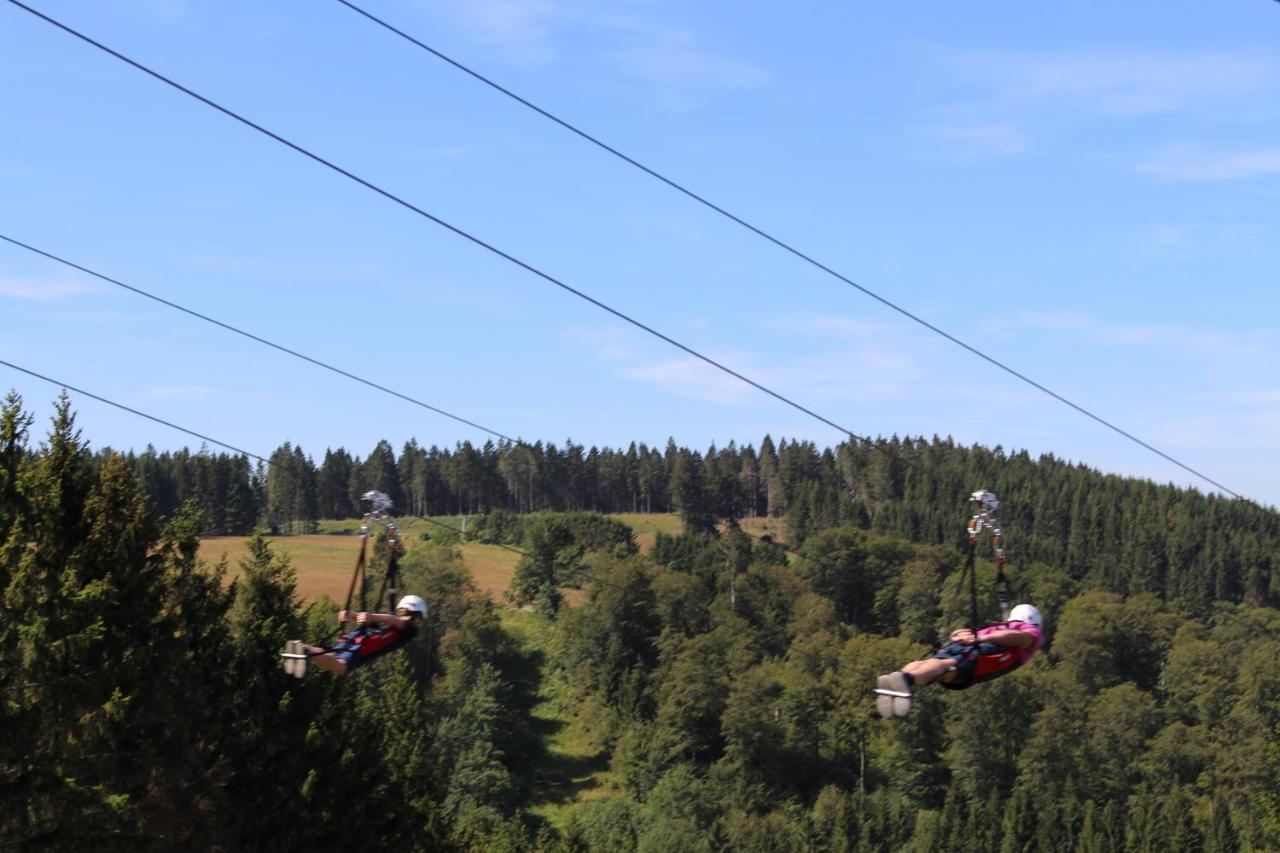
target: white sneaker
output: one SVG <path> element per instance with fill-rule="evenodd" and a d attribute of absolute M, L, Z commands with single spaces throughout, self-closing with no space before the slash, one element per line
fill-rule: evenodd
<path fill-rule="evenodd" d="M 877 711 L 881 718 L 887 718 L 893 716 L 893 697 L 886 692 L 889 691 L 888 683 L 890 676 L 886 675 L 882 675 L 877 678 L 876 695 L 876 705 Z"/>
<path fill-rule="evenodd" d="M 883 717 L 895 716 L 904 717 L 910 713 L 912 691 L 903 673 L 900 671 L 877 677 L 876 695 L 877 711 Z"/>
<path fill-rule="evenodd" d="M 286 649 L 282 655 L 284 672 L 297 678 L 301 678 L 305 676 L 307 661 L 305 657 L 305 648 L 302 642 L 298 640 L 289 640 L 286 644 Z"/>

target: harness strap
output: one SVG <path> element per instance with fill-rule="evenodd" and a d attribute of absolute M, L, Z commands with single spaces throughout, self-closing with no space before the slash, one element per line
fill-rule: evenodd
<path fill-rule="evenodd" d="M 389 602 L 388 612 L 394 612 L 397 595 L 397 587 L 399 583 L 398 556 L 399 551 L 398 528 L 394 523 L 387 526 L 388 536 L 387 542 L 388 550 L 388 564 L 378 591 L 377 600 L 382 600 L 385 593 Z"/>
<path fill-rule="evenodd" d="M 367 553 L 368 527 L 365 523 L 361 529 L 361 542 L 359 554 L 343 608 L 344 613 L 350 611 L 353 597 L 357 582 L 360 581 L 361 593 L 361 609 L 364 610 L 365 585 L 364 581 Z M 346 622 L 344 618 L 339 625 L 339 635 L 343 632 Z"/>

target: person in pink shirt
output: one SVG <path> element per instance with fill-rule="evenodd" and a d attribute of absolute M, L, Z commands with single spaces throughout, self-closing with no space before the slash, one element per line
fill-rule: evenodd
<path fill-rule="evenodd" d="M 899 671 L 878 677 L 876 689 L 878 711 L 882 717 L 905 716 L 909 713 L 913 689 L 937 681 L 943 688 L 962 690 L 974 684 L 1000 677 L 1027 662 L 1043 645 L 1043 619 L 1039 610 L 1031 604 L 1019 604 L 1011 610 L 1009 622 L 978 629 L 976 639 L 971 629 L 963 628 L 952 632 L 949 643 L 941 648 L 931 658 L 909 662 Z"/>

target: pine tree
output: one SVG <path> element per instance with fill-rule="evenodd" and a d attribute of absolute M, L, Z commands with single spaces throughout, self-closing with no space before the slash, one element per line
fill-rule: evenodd
<path fill-rule="evenodd" d="M 404 490 L 402 486 L 400 474 L 393 450 L 389 442 L 381 440 L 363 463 L 364 482 L 368 489 L 383 492 L 390 498 L 393 506 L 399 511 L 404 511 Z"/>
<path fill-rule="evenodd" d="M 208 796 L 213 789 L 203 783 L 200 754 L 178 733 L 199 732 L 192 740 L 216 741 L 217 727 L 208 712 L 222 671 L 215 630 L 224 606 L 217 579 L 193 569 L 194 545 L 189 533 L 170 544 L 157 544 L 158 526 L 124 457 L 110 455 L 95 472 L 65 397 L 57 404 L 51 435 L 20 483 L 29 513 L 20 522 L 24 539 L 11 537 L 4 553 L 9 582 L 4 592 L 5 623 L 17 626 L 14 647 L 4 650 L 4 668 L 19 686 L 4 707 L 3 775 L 23 810 L 0 818 L 0 836 L 25 849 L 150 846 L 167 837 L 175 845 L 200 830 L 194 821 L 177 822 L 157 792 L 156 781 L 184 784 L 192 798 Z M 196 526 L 189 513 L 188 531 Z"/>
<path fill-rule="evenodd" d="M 317 474 L 317 491 L 318 517 L 329 519 L 347 519 L 359 515 L 359 510 L 352 502 L 348 490 L 353 464 L 351 457 L 344 449 L 340 448 L 336 451 L 327 449 L 322 463 Z"/>

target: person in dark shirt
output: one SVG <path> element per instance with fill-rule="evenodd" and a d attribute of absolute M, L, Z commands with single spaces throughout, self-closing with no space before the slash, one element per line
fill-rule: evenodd
<path fill-rule="evenodd" d="M 340 611 L 338 615 L 341 622 L 353 618 L 357 627 L 339 638 L 332 648 L 306 647 L 309 661 L 316 666 L 338 675 L 344 675 L 376 658 L 400 648 L 413 639 L 423 626 L 427 613 L 427 603 L 418 595 L 406 595 L 397 604 L 395 614 Z"/>

